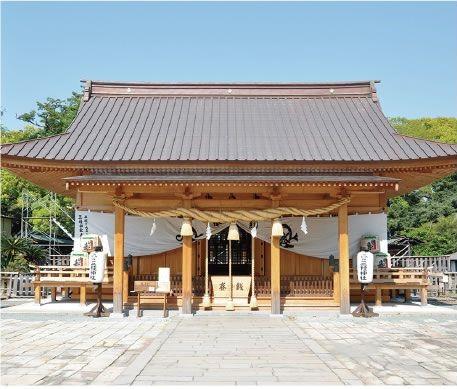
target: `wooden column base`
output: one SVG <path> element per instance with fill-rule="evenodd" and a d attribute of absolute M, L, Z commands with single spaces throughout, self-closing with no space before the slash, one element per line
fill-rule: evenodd
<path fill-rule="evenodd" d="M 41 304 L 41 288 L 38 284 L 34 289 L 34 302 L 37 304 Z"/>
<path fill-rule="evenodd" d="M 406 289 L 405 292 L 405 302 L 411 302 L 411 291 L 410 289 Z"/>
<path fill-rule="evenodd" d="M 56 287 L 52 287 L 51 290 L 51 302 L 55 302 L 56 301 L 57 289 Z"/>
<path fill-rule="evenodd" d="M 382 304 L 382 290 L 381 288 L 377 288 L 376 290 L 375 301 L 375 305 L 377 306 L 381 306 Z"/>
<path fill-rule="evenodd" d="M 86 286 L 81 286 L 80 289 L 80 304 L 85 306 L 86 304 Z M 101 287 L 100 288 L 101 290 Z"/>
<path fill-rule="evenodd" d="M 420 292 L 421 304 L 423 306 L 428 304 L 427 289 L 428 288 L 421 288 Z"/>

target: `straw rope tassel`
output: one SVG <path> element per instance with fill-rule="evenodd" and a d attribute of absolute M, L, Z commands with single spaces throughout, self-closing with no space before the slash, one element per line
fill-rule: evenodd
<path fill-rule="evenodd" d="M 130 214 L 139 216 L 152 218 L 169 217 L 185 217 L 195 219 L 203 222 L 214 223 L 244 221 L 249 222 L 253 220 L 270 220 L 287 216 L 309 216 L 325 214 L 334 210 L 345 204 L 350 203 L 350 196 L 347 196 L 336 202 L 325 207 L 307 210 L 290 207 L 283 207 L 260 210 L 256 210 L 246 211 L 242 210 L 230 211 L 204 211 L 193 208 L 189 209 L 183 208 L 178 208 L 174 210 L 168 210 L 153 212 L 142 211 L 127 207 L 119 202 L 121 198 L 113 197 L 113 204 Z"/>

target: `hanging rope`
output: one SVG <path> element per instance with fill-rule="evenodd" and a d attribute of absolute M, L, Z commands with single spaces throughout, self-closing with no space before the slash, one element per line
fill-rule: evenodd
<path fill-rule="evenodd" d="M 260 210 L 256 210 L 246 211 L 242 210 L 228 211 L 204 211 L 193 208 L 189 209 L 183 208 L 178 208 L 174 210 L 169 210 L 154 212 L 136 210 L 128 207 L 120 203 L 118 198 L 113 197 L 113 204 L 130 214 L 150 218 L 173 217 L 184 217 L 202 221 L 208 223 L 244 221 L 248 222 L 253 221 L 270 220 L 287 216 L 311 216 L 323 214 L 333 211 L 341 206 L 350 202 L 350 195 L 336 202 L 325 207 L 308 210 L 290 207 L 283 207 Z"/>

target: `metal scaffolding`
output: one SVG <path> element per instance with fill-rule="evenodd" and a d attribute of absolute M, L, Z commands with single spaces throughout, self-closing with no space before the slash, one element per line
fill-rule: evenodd
<path fill-rule="evenodd" d="M 67 251 L 72 245 L 68 244 L 62 237 L 64 235 L 73 240 L 72 234 L 63 225 L 67 223 L 74 225 L 74 219 L 66 209 L 60 206 L 56 193 L 51 192 L 41 197 L 25 189 L 21 195 L 22 204 L 21 211 L 20 233 L 21 237 L 28 238 L 39 241 L 38 245 L 48 250 L 49 258 L 53 255 L 62 255 L 63 251 Z M 46 225 L 46 231 L 42 228 L 38 230 L 35 225 L 34 220 L 42 220 Z M 38 215 L 35 211 L 39 209 L 44 210 L 43 215 Z"/>

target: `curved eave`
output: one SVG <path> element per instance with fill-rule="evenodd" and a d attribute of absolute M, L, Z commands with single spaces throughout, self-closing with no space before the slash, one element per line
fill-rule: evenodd
<path fill-rule="evenodd" d="M 126 169 L 186 168 L 196 167 L 196 161 L 199 168 L 218 168 L 225 167 L 244 168 L 270 168 L 274 170 L 278 168 L 309 168 L 316 171 L 326 171 L 330 169 L 337 171 L 383 171 L 408 170 L 420 170 L 426 168 L 457 168 L 457 155 L 451 155 L 412 159 L 398 160 L 374 161 L 369 160 L 363 161 L 347 161 L 331 160 L 327 161 L 319 160 L 312 161 L 292 160 L 273 161 L 269 160 L 203 160 L 199 161 L 187 160 L 127 161 L 84 161 L 52 160 L 35 158 L 12 156 L 5 153 L 2 157 L 2 166 L 8 168 L 22 168 L 38 170 L 82 170 L 93 171 L 103 169 L 115 170 Z"/>

